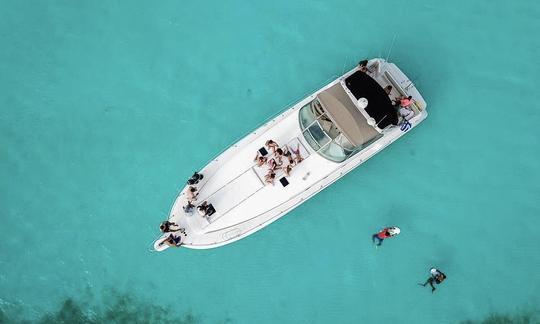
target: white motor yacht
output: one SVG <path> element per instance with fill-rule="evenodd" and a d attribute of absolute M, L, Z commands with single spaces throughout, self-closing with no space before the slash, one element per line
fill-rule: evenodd
<path fill-rule="evenodd" d="M 295 104 L 222 152 L 198 172 L 204 176 L 193 186 L 198 190 L 192 208 L 187 208 L 189 184 L 184 187 L 177 197 L 170 212 L 169 221 L 178 225 L 184 230 L 171 233 L 177 238 L 176 243 L 186 248 L 203 249 L 219 247 L 239 240 L 261 229 L 280 218 L 361 164 L 418 125 L 427 117 L 426 103 L 411 80 L 394 64 L 381 59 L 371 59 L 367 65 L 367 70 L 356 67 Z M 283 151 L 290 152 L 295 159 L 287 177 L 284 168 L 288 163 L 287 156 L 281 159 L 284 164 L 274 170 L 274 180 L 268 179 L 270 159 L 279 162 L 273 148 L 265 145 L 269 139 L 275 141 Z M 413 100 L 405 114 L 392 103 L 393 99 L 411 96 Z M 172 245 L 163 243 L 171 234 L 165 233 L 154 242 L 154 249 L 161 251 Z M 266 161 L 261 167 L 254 160 L 256 155 L 263 156 L 260 162 Z"/>

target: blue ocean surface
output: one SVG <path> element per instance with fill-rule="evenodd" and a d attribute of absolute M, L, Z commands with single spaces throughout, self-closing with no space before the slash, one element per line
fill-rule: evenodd
<path fill-rule="evenodd" d="M 24 320 L 48 322 L 163 322 L 174 318 L 186 323 L 457 323 L 468 320 L 481 321 L 495 313 L 518 314 L 537 311 L 540 304 L 540 244 L 537 236 L 540 225 L 540 109 L 536 85 L 540 71 L 540 2 L 531 0 L 381 1 L 169 1 L 46 1 L 0 0 L 0 275 L 0 322 L 13 323 Z M 389 56 L 414 82 L 428 103 L 429 118 L 406 136 L 269 227 L 231 245 L 211 250 L 170 249 L 162 253 L 150 252 L 160 221 L 166 218 L 177 193 L 191 173 L 268 118 L 354 66 L 360 59 Z M 402 233 L 375 249 L 370 235 L 388 225 L 400 226 Z M 433 265 L 449 276 L 434 293 L 416 284 L 425 281 Z"/>

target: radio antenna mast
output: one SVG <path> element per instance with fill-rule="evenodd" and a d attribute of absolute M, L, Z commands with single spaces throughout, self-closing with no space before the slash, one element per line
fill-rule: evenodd
<path fill-rule="evenodd" d="M 392 50 L 395 43 L 396 37 L 398 35 L 394 34 L 392 42 L 386 58 L 385 60 L 385 64 L 387 63 L 390 56 Z"/>

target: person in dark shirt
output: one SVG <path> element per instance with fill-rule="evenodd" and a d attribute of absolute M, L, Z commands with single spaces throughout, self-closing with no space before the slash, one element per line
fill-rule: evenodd
<path fill-rule="evenodd" d="M 366 59 L 367 60 L 363 60 L 358 63 L 358 66 L 360 71 L 365 73 L 368 72 L 367 63 L 368 65 L 368 60 Z"/>
<path fill-rule="evenodd" d="M 430 271 L 430 276 L 426 281 L 424 284 L 420 283 L 418 284 L 425 287 L 428 283 L 430 285 L 432 289 L 432 294 L 436 289 L 433 283 L 437 284 L 441 283 L 446 279 L 446 275 L 442 272 L 439 270 L 435 268 L 431 268 Z"/>
<path fill-rule="evenodd" d="M 198 183 L 198 182 L 204 178 L 205 177 L 201 174 L 197 172 L 196 172 L 187 180 L 187 184 L 190 185 L 194 185 Z"/>
<path fill-rule="evenodd" d="M 184 228 L 181 227 L 177 224 L 168 220 L 163 222 L 160 225 L 160 231 L 163 233 L 167 233 L 178 232 L 178 231 L 184 234 L 185 235 L 187 235 Z"/>

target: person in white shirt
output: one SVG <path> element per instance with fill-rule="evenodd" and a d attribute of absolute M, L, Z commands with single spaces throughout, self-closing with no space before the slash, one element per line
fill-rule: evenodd
<path fill-rule="evenodd" d="M 414 111 L 407 107 L 400 107 L 398 111 L 400 116 L 404 118 L 404 120 L 409 121 L 410 119 L 414 117 Z"/>

